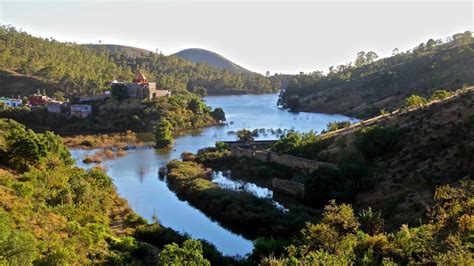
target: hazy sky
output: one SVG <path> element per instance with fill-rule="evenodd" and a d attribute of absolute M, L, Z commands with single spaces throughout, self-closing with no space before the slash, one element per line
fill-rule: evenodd
<path fill-rule="evenodd" d="M 381 56 L 388 56 L 395 47 L 405 51 L 430 38 L 444 38 L 458 32 L 473 30 L 473 1 L 458 2 L 454 1 L 347 1 L 306 1 L 302 2 L 288 1 L 213 1 L 79 1 L 17 1 L 0 0 L 0 23 L 13 25 L 37 36 L 52 37 L 61 41 L 74 41 L 78 43 L 111 43 L 135 46 L 152 50 L 158 49 L 165 54 L 170 54 L 186 48 L 197 47 L 214 51 L 249 69 L 263 73 L 267 70 L 282 73 L 295 73 L 302 71 L 327 70 L 329 66 L 345 63 L 353 60 L 359 50 L 373 50 Z"/>

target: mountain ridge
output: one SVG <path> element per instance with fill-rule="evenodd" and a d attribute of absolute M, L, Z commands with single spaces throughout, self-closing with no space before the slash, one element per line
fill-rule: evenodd
<path fill-rule="evenodd" d="M 223 69 L 225 69 L 232 73 L 255 74 L 255 72 L 249 70 L 235 63 L 221 55 L 215 52 L 208 50 L 200 48 L 189 48 L 180 51 L 176 53 L 172 54 L 172 56 L 176 56 L 196 63 L 204 63 Z"/>

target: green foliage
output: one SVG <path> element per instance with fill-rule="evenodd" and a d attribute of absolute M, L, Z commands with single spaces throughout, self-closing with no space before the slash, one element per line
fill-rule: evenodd
<path fill-rule="evenodd" d="M 12 217 L 2 209 L 0 209 L 0 264 L 5 265 L 31 265 L 37 255 L 36 240 L 31 232 L 21 230 L 14 227 L 14 223 Z"/>
<path fill-rule="evenodd" d="M 116 83 L 111 85 L 111 93 L 113 97 L 120 101 L 129 98 L 128 91 L 128 90 L 125 84 L 121 83 Z"/>
<path fill-rule="evenodd" d="M 395 233 L 386 233 L 378 226 L 372 227 L 380 222 L 379 215 L 371 210 L 363 211 L 358 221 L 349 205 L 338 205 L 332 202 L 326 208 L 321 222 L 317 224 L 308 224 L 301 232 L 301 236 L 294 244 L 287 247 L 287 256 L 281 260 L 268 257 L 261 262 L 265 265 L 295 265 L 307 263 L 314 263 L 334 265 L 377 265 L 452 264 L 469 265 L 474 263 L 474 257 L 472 253 L 472 232 L 473 223 L 471 206 L 474 193 L 474 181 L 461 182 L 460 187 L 455 188 L 448 185 L 440 187 L 436 190 L 435 197 L 436 202 L 428 215 L 433 219 L 428 223 L 422 224 L 417 227 L 410 227 L 404 225 Z M 371 226 L 367 227 L 367 220 Z"/>
<path fill-rule="evenodd" d="M 326 133 L 327 132 L 335 131 L 337 130 L 348 127 L 352 124 L 351 123 L 350 121 L 335 121 L 333 122 L 329 122 L 327 125 Z"/>
<path fill-rule="evenodd" d="M 73 162 L 68 150 L 64 146 L 61 139 L 57 136 L 49 132 L 42 134 L 36 134 L 31 130 L 27 129 L 22 125 L 12 120 L 0 119 L 0 143 L 2 143 L 0 150 L 0 162 L 18 170 L 25 171 L 27 170 L 29 166 L 35 166 L 44 158 L 56 158 L 61 160 L 66 164 L 71 165 Z"/>
<path fill-rule="evenodd" d="M 382 217 L 381 216 L 381 211 L 372 211 L 371 207 L 367 208 L 369 209 L 364 209 L 359 212 L 358 218 L 361 224 L 361 229 L 371 235 L 376 235 L 382 233 L 384 230 L 384 221 Z"/>
<path fill-rule="evenodd" d="M 427 102 L 428 101 L 424 98 L 420 96 L 415 95 L 411 95 L 411 96 L 405 99 L 405 106 L 410 107 L 419 107 L 425 105 Z"/>
<path fill-rule="evenodd" d="M 430 98 L 430 100 L 440 100 L 444 99 L 453 95 L 453 93 L 445 90 L 438 90 L 434 92 Z"/>
<path fill-rule="evenodd" d="M 315 207 L 321 207 L 326 202 L 331 199 L 335 199 L 339 201 L 350 201 L 354 200 L 356 193 L 362 190 L 371 188 L 373 184 L 373 178 L 366 166 L 352 163 L 346 163 L 337 168 L 324 166 L 312 172 L 305 180 L 305 201 L 309 204 Z"/>
<path fill-rule="evenodd" d="M 160 255 L 160 265 L 194 265 L 198 266 L 205 265 L 211 265 L 209 261 L 205 259 L 202 254 L 202 245 L 200 241 L 194 240 L 185 240 L 180 248 L 176 243 L 165 245 Z"/>
<path fill-rule="evenodd" d="M 105 90 L 109 82 L 115 79 L 122 79 L 129 80 L 132 76 L 132 72 L 130 68 L 121 66 L 111 61 L 106 54 L 94 51 L 85 46 L 69 43 L 61 43 L 53 39 L 46 39 L 34 37 L 9 26 L 2 26 L 0 29 L 0 50 L 2 55 L 0 58 L 0 68 L 9 69 L 13 69 L 23 74 L 32 75 L 39 77 L 46 82 L 55 84 L 62 88 L 62 92 L 68 95 L 92 93 L 97 90 Z"/>
<path fill-rule="evenodd" d="M 188 104 L 188 109 L 192 111 L 193 113 L 198 114 L 202 114 L 205 107 L 204 103 L 198 99 L 196 98 L 194 98 L 190 100 Z"/>
<path fill-rule="evenodd" d="M 171 123 L 167 120 L 166 119 L 162 119 L 161 121 L 157 123 L 154 130 L 155 136 L 156 147 L 159 148 L 164 148 L 168 147 L 172 144 L 173 140 L 172 132 L 171 131 L 172 127 Z"/>
<path fill-rule="evenodd" d="M 196 86 L 191 89 L 191 92 L 196 94 L 202 97 L 207 96 L 207 89 L 201 86 Z"/>
<path fill-rule="evenodd" d="M 251 131 L 246 129 L 241 129 L 243 130 L 239 130 L 236 132 L 238 139 L 238 141 L 242 142 L 249 143 L 254 141 L 254 137 Z"/>
<path fill-rule="evenodd" d="M 222 151 L 230 149 L 229 148 L 229 146 L 225 143 L 221 141 L 217 141 L 215 144 L 215 146 L 218 151 Z"/>
<path fill-rule="evenodd" d="M 382 156 L 392 153 L 399 147 L 398 143 L 400 138 L 402 134 L 399 129 L 387 127 L 376 125 L 374 126 L 370 126 L 362 129 L 356 133 L 356 137 L 355 144 L 358 150 L 364 155 L 366 159 L 371 160 L 376 158 Z"/>
<path fill-rule="evenodd" d="M 291 110 L 296 110 L 300 105 L 300 100 L 298 95 L 294 95 L 290 97 L 289 98 L 286 103 L 286 107 L 287 107 Z"/>
<path fill-rule="evenodd" d="M 469 114 L 466 123 L 467 121 L 468 126 L 472 129 L 474 129 L 474 113 L 470 113 L 472 114 Z"/>
<path fill-rule="evenodd" d="M 318 135 L 313 131 L 306 133 L 290 132 L 280 138 L 271 148 L 271 150 L 280 154 L 288 154 L 305 158 L 311 159 L 315 159 L 320 151 L 329 146 L 332 141 L 332 139 Z"/>
<path fill-rule="evenodd" d="M 220 121 L 226 121 L 225 113 L 222 108 L 218 108 L 220 107 L 216 108 L 211 112 L 211 116 L 215 119 L 213 120 Z"/>

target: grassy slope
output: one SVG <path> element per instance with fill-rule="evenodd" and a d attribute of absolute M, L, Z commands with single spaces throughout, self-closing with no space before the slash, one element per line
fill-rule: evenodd
<path fill-rule="evenodd" d="M 37 92 L 38 89 L 42 91 L 45 90 L 48 95 L 53 94 L 57 89 L 55 85 L 48 84 L 36 77 L 20 74 L 16 72 L 9 70 L 0 70 L 0 96 L 10 97 L 14 96 L 15 98 L 19 95 L 28 95 Z"/>
<path fill-rule="evenodd" d="M 406 222 L 416 223 L 414 217 L 421 217 L 427 206 L 431 206 L 435 187 L 442 184 L 455 183 L 460 179 L 471 178 L 474 171 L 474 132 L 473 128 L 474 100 L 474 86 L 457 95 L 440 101 L 432 102 L 426 106 L 369 119 L 359 124 L 331 133 L 335 135 L 336 140 L 327 150 L 323 151 L 332 161 L 337 161 L 343 148 L 352 146 L 356 131 L 364 125 L 379 125 L 387 127 L 395 127 L 402 130 L 403 135 L 400 141 L 401 149 L 393 155 L 382 158 L 376 163 L 375 170 L 378 180 L 373 190 L 361 193 L 357 197 L 357 206 L 362 207 L 371 206 L 377 209 L 382 209 L 392 225 L 399 225 Z"/>

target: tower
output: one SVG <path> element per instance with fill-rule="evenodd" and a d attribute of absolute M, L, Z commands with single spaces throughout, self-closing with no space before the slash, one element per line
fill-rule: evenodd
<path fill-rule="evenodd" d="M 148 81 L 144 74 L 141 73 L 140 69 L 138 69 L 135 75 L 135 78 L 133 79 L 133 83 L 144 84 L 144 85 L 148 84 Z"/>

